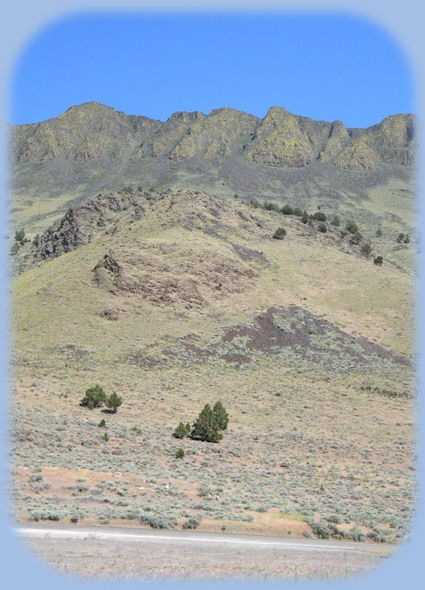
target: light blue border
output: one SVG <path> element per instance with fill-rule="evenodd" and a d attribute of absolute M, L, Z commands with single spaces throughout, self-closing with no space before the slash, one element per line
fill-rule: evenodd
<path fill-rule="evenodd" d="M 8 404 L 8 283 L 7 268 L 8 250 L 6 213 L 7 201 L 7 168 L 5 123 L 8 119 L 8 110 L 10 75 L 16 59 L 29 37 L 41 27 L 50 24 L 57 18 L 83 11 L 136 9 L 159 10 L 200 8 L 201 3 L 190 1 L 173 2 L 132 0 L 125 2 L 102 0 L 12 0 L 8 7 L 3 7 L 0 22 L 0 75 L 2 92 L 0 99 L 0 117 L 3 124 L 0 140 L 0 262 L 1 295 L 0 304 L 0 343 L 2 354 L 0 369 L 1 392 L 4 400 L 0 410 L 1 427 L 0 431 L 1 469 L 0 534 L 2 565 L 0 580 L 7 589 L 77 590 L 92 587 L 122 589 L 139 587 L 141 583 L 107 582 L 84 582 L 56 574 L 32 555 L 11 531 L 8 519 L 7 458 L 8 424 L 7 420 Z M 250 8 L 264 11 L 268 9 L 311 10 L 329 9 L 367 18 L 391 32 L 406 51 L 416 77 L 418 113 L 422 119 L 420 126 L 421 145 L 425 145 L 423 120 L 424 116 L 425 56 L 424 11 L 419 0 L 351 0 L 269 1 L 251 0 L 245 1 L 217 0 L 202 3 L 202 9 L 215 8 L 246 10 Z M 425 377 L 425 367 L 421 361 L 418 367 L 418 383 L 419 387 L 418 416 L 421 426 L 418 437 L 420 500 L 410 538 L 398 551 L 395 556 L 387 561 L 376 571 L 360 577 L 338 582 L 304 582 L 256 583 L 257 587 L 299 587 L 349 589 L 398 590 L 403 587 L 415 589 L 423 585 L 423 574 L 425 518 L 423 495 L 424 474 L 423 397 Z M 424 272 L 424 256 L 420 253 L 417 319 L 419 358 L 423 360 L 425 318 L 422 304 L 425 295 Z M 420 228 L 425 218 L 424 150 L 420 150 L 419 187 L 418 197 Z M 151 582 L 148 586 L 156 588 L 194 588 L 200 585 L 194 582 Z M 241 583 L 201 583 L 204 588 L 212 587 L 239 588 Z"/>

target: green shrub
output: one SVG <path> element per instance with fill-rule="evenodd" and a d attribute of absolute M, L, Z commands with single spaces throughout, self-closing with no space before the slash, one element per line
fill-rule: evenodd
<path fill-rule="evenodd" d="M 349 232 L 353 234 L 357 233 L 359 230 L 357 225 L 354 221 L 350 220 L 346 223 L 345 229 Z"/>
<path fill-rule="evenodd" d="M 106 423 L 104 419 L 103 419 L 99 422 L 98 427 L 102 428 L 106 427 Z"/>
<path fill-rule="evenodd" d="M 318 228 L 319 231 L 323 233 L 326 233 L 327 232 L 327 228 L 325 223 L 321 223 Z"/>
<path fill-rule="evenodd" d="M 278 212 L 280 212 L 279 206 L 277 204 L 270 202 L 265 201 L 263 205 L 263 208 L 266 210 Z"/>
<path fill-rule="evenodd" d="M 191 430 L 190 425 L 190 424 L 183 425 L 185 424 L 181 421 L 178 426 L 176 428 L 173 433 L 173 436 L 176 438 L 181 439 L 189 435 Z"/>
<path fill-rule="evenodd" d="M 376 236 L 379 237 L 381 237 L 383 234 L 383 232 L 381 228 L 379 227 L 376 232 Z"/>
<path fill-rule="evenodd" d="M 381 266 L 383 263 L 383 257 L 381 256 L 376 256 L 374 260 L 374 264 L 377 265 Z"/>
<path fill-rule="evenodd" d="M 105 442 L 109 441 L 109 436 L 107 432 L 105 432 L 102 438 Z"/>
<path fill-rule="evenodd" d="M 257 208 L 261 208 L 261 203 L 256 199 L 251 199 L 249 203 L 252 207 Z"/>
<path fill-rule="evenodd" d="M 85 397 L 80 401 L 80 405 L 92 409 L 100 406 L 104 403 L 106 403 L 107 399 L 106 395 L 103 389 L 100 385 L 96 385 L 86 390 Z"/>
<path fill-rule="evenodd" d="M 350 238 L 353 243 L 358 244 L 360 243 L 362 239 L 362 235 L 357 231 L 356 232 L 352 234 L 351 238 Z"/>
<path fill-rule="evenodd" d="M 294 214 L 294 210 L 293 209 L 290 205 L 286 204 L 281 208 L 281 213 L 285 215 L 292 215 Z"/>
<path fill-rule="evenodd" d="M 327 218 L 325 214 L 322 211 L 318 211 L 313 214 L 312 218 L 315 220 L 324 222 Z"/>
<path fill-rule="evenodd" d="M 20 243 L 22 246 L 25 242 L 25 232 L 22 228 L 21 230 L 17 230 L 15 233 L 15 241 Z"/>
<path fill-rule="evenodd" d="M 302 223 L 307 224 L 309 220 L 309 216 L 307 212 L 308 211 L 304 211 L 302 215 L 302 220 L 301 218 Z"/>
<path fill-rule="evenodd" d="M 340 226 L 340 219 L 336 214 L 331 222 L 331 223 L 333 226 L 338 227 Z"/>
<path fill-rule="evenodd" d="M 274 239 L 278 239 L 282 240 L 286 236 L 286 232 L 285 228 L 279 227 L 275 232 L 273 236 Z"/>
<path fill-rule="evenodd" d="M 372 247 L 370 243 L 366 243 L 362 245 L 361 250 L 361 254 L 367 257 L 369 256 L 372 251 Z"/>
<path fill-rule="evenodd" d="M 398 236 L 396 241 L 399 243 L 400 243 L 405 239 L 405 235 L 404 233 L 400 233 Z"/>
<path fill-rule="evenodd" d="M 176 451 L 175 456 L 175 458 L 178 459 L 182 459 L 184 456 L 184 450 L 181 448 L 180 448 Z"/>
<path fill-rule="evenodd" d="M 410 243 L 410 239 L 408 234 L 406 234 L 404 239 L 403 243 L 407 244 Z"/>
<path fill-rule="evenodd" d="M 295 216 L 302 217 L 303 215 L 303 211 L 299 208 L 294 208 L 293 213 Z"/>

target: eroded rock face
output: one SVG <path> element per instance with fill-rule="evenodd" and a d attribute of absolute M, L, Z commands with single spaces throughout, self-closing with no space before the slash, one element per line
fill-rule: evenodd
<path fill-rule="evenodd" d="M 208 251 L 197 252 L 191 249 L 176 250 L 168 244 L 150 244 L 146 241 L 139 241 L 134 247 L 106 253 L 93 269 L 94 281 L 99 288 L 108 290 L 116 294 L 121 293 L 139 295 L 156 305 L 166 305 L 179 302 L 188 307 L 201 306 L 212 296 L 218 297 L 237 292 L 242 292 L 252 287 L 257 274 L 253 270 L 234 259 Z"/>
<path fill-rule="evenodd" d="M 113 231 L 114 218 L 109 214 L 120 212 L 133 207 L 135 218 L 140 219 L 144 213 L 143 207 L 138 204 L 134 196 L 124 193 L 112 192 L 89 201 L 79 206 L 70 208 L 61 220 L 47 229 L 35 242 L 33 253 L 34 258 L 43 260 L 54 257 L 73 250 L 82 245 L 91 242 L 94 235 L 100 232 Z"/>

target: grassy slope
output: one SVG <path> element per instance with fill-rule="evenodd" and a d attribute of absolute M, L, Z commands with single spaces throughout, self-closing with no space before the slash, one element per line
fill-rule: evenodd
<path fill-rule="evenodd" d="M 16 512 L 25 520 L 32 508 L 65 508 L 97 521 L 121 518 L 131 511 L 148 509 L 182 522 L 188 515 L 202 514 L 205 527 L 268 532 L 302 533 L 298 522 L 337 514 L 346 530 L 355 524 L 366 530 L 383 527 L 389 540 L 405 533 L 412 501 L 412 402 L 404 397 L 391 398 L 379 392 L 386 389 L 402 394 L 412 391 L 412 371 L 404 365 L 372 355 L 359 363 L 353 362 L 354 348 L 340 358 L 336 330 L 359 334 L 404 356 L 412 353 L 412 275 L 389 264 L 380 267 L 342 247 L 329 235 L 312 231 L 294 218 L 250 208 L 236 199 L 222 204 L 223 216 L 208 234 L 196 216 L 205 214 L 209 200 L 189 192 L 152 201 L 144 218 L 130 223 L 125 217 L 120 231 L 26 271 L 14 280 L 15 306 L 16 428 L 21 439 L 15 457 L 17 489 Z M 147 251 L 145 263 L 153 263 L 150 273 L 159 281 L 178 275 L 195 279 L 205 304 L 188 308 L 183 299 L 168 305 L 154 305 L 144 294 L 112 293 L 95 285 L 92 269 L 109 248 L 135 258 Z M 309 332 L 309 344 L 320 346 L 319 358 L 309 358 L 297 343 L 275 350 L 249 350 L 243 338 L 224 345 L 222 335 L 233 325 L 251 326 L 257 316 L 272 306 L 301 306 L 300 325 Z M 361 205 L 381 219 L 384 232 L 380 251 L 408 269 L 411 263 L 394 251 L 389 225 L 412 223 L 403 206 L 403 181 L 393 179 L 388 186 L 373 189 Z M 171 434 L 178 421 L 192 421 L 204 403 L 222 399 L 231 417 L 229 430 L 220 446 L 172 439 Z M 86 388 L 96 382 L 123 395 L 124 403 L 114 417 L 77 406 Z M 258 276 L 237 284 L 225 274 L 219 276 L 225 292 L 214 289 L 214 260 L 254 271 Z M 197 347 L 250 356 L 249 364 L 227 363 L 217 352 L 200 362 L 182 337 Z M 70 483 L 83 475 L 90 489 L 82 491 L 55 489 L 55 472 L 65 469 Z M 40 466 L 45 481 L 53 486 L 34 494 L 26 471 Z M 255 256 L 241 261 L 232 243 L 263 253 L 268 265 Z M 263 505 L 276 515 L 271 529 L 256 509 Z M 270 237 L 280 225 L 287 227 L 288 237 L 281 242 Z M 387 219 L 383 210 L 393 201 L 400 220 Z M 102 441 L 103 430 L 96 426 L 101 417 L 106 419 L 110 441 Z M 110 321 L 99 315 L 106 309 L 117 311 L 118 321 Z M 206 264 L 191 266 L 191 259 L 204 252 Z M 198 496 L 199 484 L 210 487 L 211 497 Z M 173 455 L 178 447 L 185 448 L 185 458 L 177 461 Z M 281 318 L 283 329 L 296 334 L 293 324 Z M 331 327 L 323 333 L 319 328 L 321 319 L 328 319 Z M 288 525 L 288 512 L 298 518 Z M 364 390 L 364 386 L 379 387 L 379 391 Z M 398 191 L 394 202 L 389 192 Z M 132 428 L 141 427 L 140 436 Z"/>

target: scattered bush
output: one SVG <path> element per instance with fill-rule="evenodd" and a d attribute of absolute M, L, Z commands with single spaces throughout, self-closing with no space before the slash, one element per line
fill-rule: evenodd
<path fill-rule="evenodd" d="M 303 215 L 303 211 L 299 208 L 294 208 L 293 213 L 295 216 L 302 217 Z"/>
<path fill-rule="evenodd" d="M 321 211 L 318 211 L 314 213 L 312 217 L 315 220 L 325 222 L 327 218 L 325 214 Z"/>
<path fill-rule="evenodd" d="M 338 227 L 340 226 L 340 219 L 336 214 L 331 222 L 331 223 L 333 226 Z"/>
<path fill-rule="evenodd" d="M 103 428 L 104 428 L 106 427 L 106 423 L 104 419 L 103 419 L 99 422 L 98 427 Z"/>
<path fill-rule="evenodd" d="M 362 235 L 357 231 L 358 232 L 353 233 L 350 239 L 353 243 L 358 244 L 360 243 L 362 239 Z"/>
<path fill-rule="evenodd" d="M 346 538 L 357 542 L 361 542 L 365 541 L 366 536 L 356 527 L 352 527 L 345 535 Z"/>
<path fill-rule="evenodd" d="M 280 212 L 279 206 L 277 204 L 265 201 L 263 207 L 266 210 L 278 212 Z"/>
<path fill-rule="evenodd" d="M 284 239 L 284 238 L 286 235 L 286 231 L 284 228 L 280 227 L 275 231 L 275 232 L 273 236 L 274 239 Z"/>
<path fill-rule="evenodd" d="M 383 258 L 382 256 L 378 256 L 374 258 L 374 264 L 377 265 L 381 266 L 383 263 Z"/>
<path fill-rule="evenodd" d="M 301 221 L 303 222 L 301 223 L 307 224 L 309 220 L 309 216 L 307 212 L 308 211 L 304 211 L 302 215 Z"/>
<path fill-rule="evenodd" d="M 381 228 L 379 227 L 376 232 L 376 236 L 379 237 L 381 237 L 383 234 L 383 232 Z"/>
<path fill-rule="evenodd" d="M 164 516 L 147 513 L 141 513 L 139 516 L 139 522 L 142 524 L 147 524 L 151 527 L 157 529 L 169 529 L 174 527 L 176 523 L 175 519 L 168 518 Z"/>
<path fill-rule="evenodd" d="M 183 524 L 183 529 L 196 529 L 199 525 L 202 519 L 201 517 L 189 517 Z"/>
<path fill-rule="evenodd" d="M 109 441 L 109 436 L 107 432 L 105 432 L 102 438 L 105 442 Z"/>
<path fill-rule="evenodd" d="M 21 245 L 23 245 L 27 242 L 29 241 L 25 236 L 25 232 L 22 228 L 21 230 L 17 230 L 15 233 L 15 241 Z"/>
<path fill-rule="evenodd" d="M 404 233 L 400 233 L 397 238 L 397 240 L 396 238 L 397 243 L 401 243 L 405 238 L 405 234 Z"/>
<path fill-rule="evenodd" d="M 319 521 L 318 523 L 314 522 L 310 524 L 311 527 L 314 534 L 318 537 L 322 539 L 327 539 L 331 536 L 331 532 L 332 532 L 327 523 L 323 521 Z"/>
<path fill-rule="evenodd" d="M 372 247 L 370 243 L 366 243 L 362 245 L 361 250 L 361 254 L 367 257 L 369 256 L 372 251 Z"/>
<path fill-rule="evenodd" d="M 181 448 L 180 448 L 176 451 L 175 456 L 175 458 L 178 459 L 182 459 L 184 456 L 184 450 Z"/>
<path fill-rule="evenodd" d="M 318 228 L 319 231 L 323 233 L 326 233 L 327 232 L 327 228 L 325 223 L 321 223 Z"/>
<path fill-rule="evenodd" d="M 345 229 L 349 232 L 353 234 L 359 233 L 358 232 L 359 230 L 357 225 L 354 221 L 350 220 L 346 223 Z"/>
<path fill-rule="evenodd" d="M 40 509 L 38 510 L 33 510 L 30 515 L 29 519 L 35 521 L 44 520 L 59 521 L 67 516 L 67 512 L 64 510 L 54 510 Z"/>

